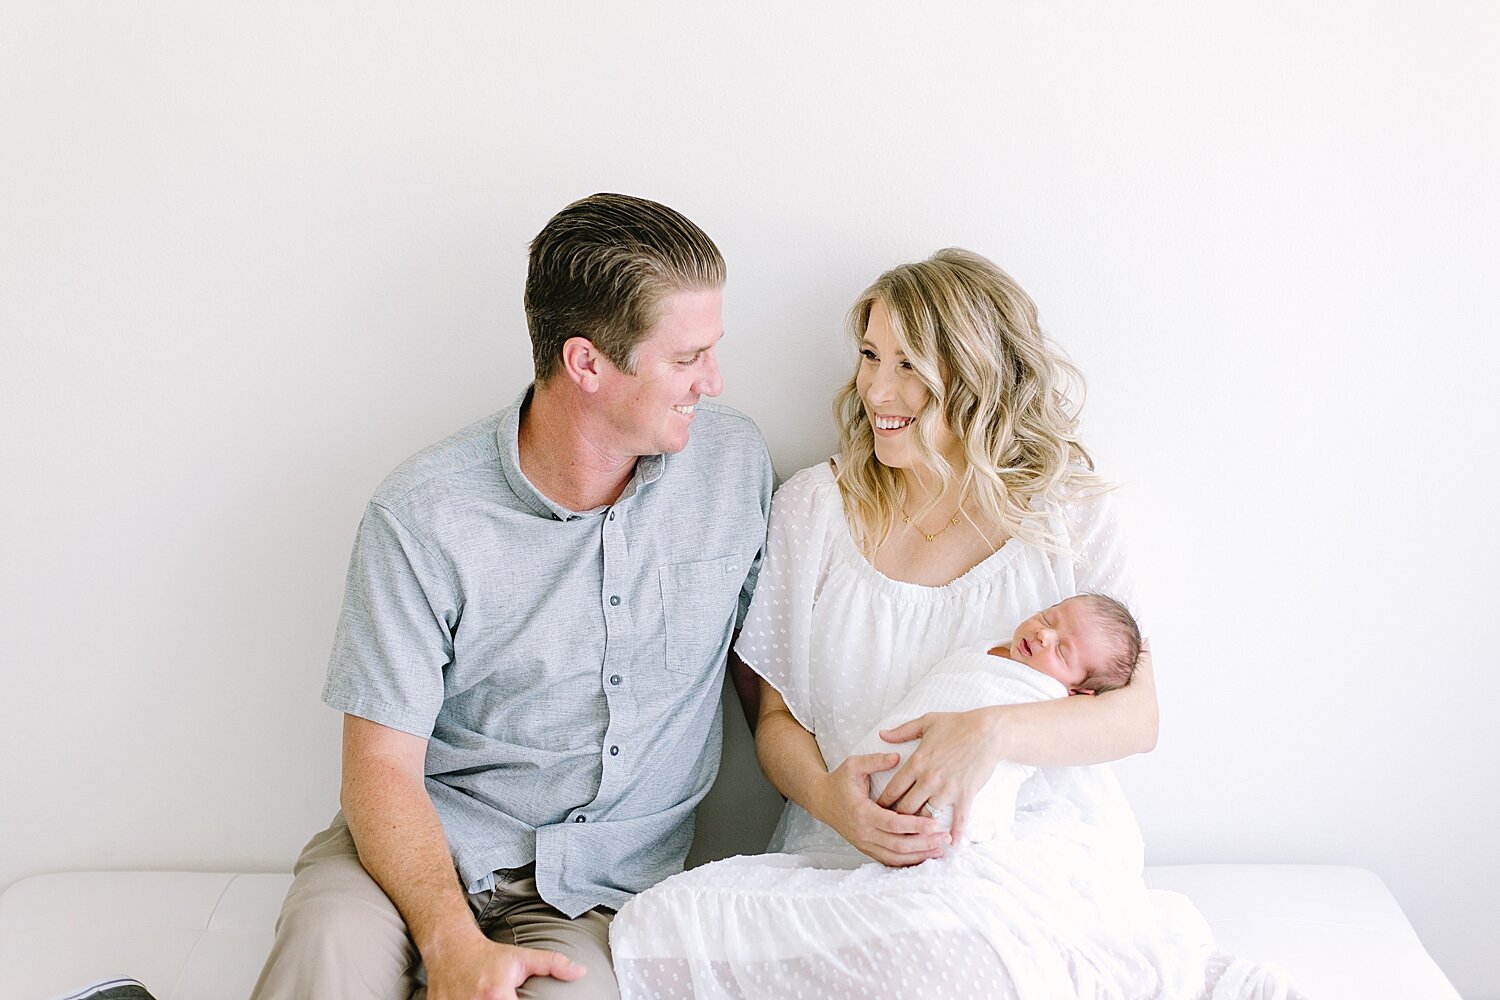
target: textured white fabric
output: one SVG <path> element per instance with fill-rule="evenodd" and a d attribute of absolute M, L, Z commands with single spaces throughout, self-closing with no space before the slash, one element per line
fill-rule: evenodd
<path fill-rule="evenodd" d="M 740 657 L 781 693 L 794 717 L 815 736 L 828 768 L 836 768 L 935 663 L 951 651 L 1007 635 L 1031 614 L 1081 592 L 1104 593 L 1127 605 L 1145 627 L 1110 494 L 1066 505 L 1038 504 L 1053 531 L 1067 540 L 1071 552 L 1047 552 L 1014 539 L 955 581 L 938 588 L 892 580 L 874 569 L 853 543 L 830 467 L 826 462 L 797 473 L 776 493 L 763 566 L 754 601 L 736 647 Z M 788 804 L 768 849 L 791 852 L 842 848 L 843 840 L 792 802 Z"/>
<path fill-rule="evenodd" d="M 1025 665 L 987 652 L 994 643 L 988 642 L 952 653 L 936 663 L 895 707 L 851 749 L 849 756 L 897 751 L 903 765 L 920 741 L 891 744 L 881 739 L 879 733 L 927 713 L 964 711 L 980 706 L 1031 702 L 1068 696 L 1066 688 L 1055 679 Z M 984 842 L 1010 834 L 1019 789 L 1036 768 L 1002 760 L 972 804 L 964 842 Z M 896 772 L 892 769 L 871 775 L 871 797 L 878 798 Z M 945 830 L 951 826 L 952 809 L 941 805 L 931 814 Z"/>
<path fill-rule="evenodd" d="M 43 998 L 71 991 L 84 981 L 125 972 L 146 983 L 161 1000 L 243 1000 L 249 994 L 270 945 L 274 924 L 292 875 L 158 872 L 67 872 L 21 878 L 0 894 L 0 967 L 5 973 L 5 998 Z M 1232 943 L 1245 953 L 1274 957 L 1295 972 L 1299 984 L 1320 1000 L 1459 1000 L 1459 995 L 1424 949 L 1392 893 L 1372 871 L 1344 866 L 1227 864 L 1148 867 L 1147 883 L 1185 893 L 1204 912 L 1221 946 Z M 916 999 L 921 990 L 874 994 Z M 892 942 L 913 940 L 892 932 Z M 912 967 L 923 967 L 925 950 Z"/>
<path fill-rule="evenodd" d="M 1214 955 L 1208 926 L 1184 897 L 1147 891 L 1141 878 L 1143 850 L 1137 825 L 1110 768 L 1098 767 L 1039 769 L 1022 784 L 1019 771 L 1001 778 L 1008 791 L 983 810 L 998 835 L 911 868 L 893 869 L 873 862 L 793 803 L 786 808 L 769 855 L 728 859 L 674 877 L 628 902 L 612 924 L 611 943 L 623 999 L 941 997 L 945 1000 L 1191 998 L 1281 1000 L 1286 991 L 1272 971 L 1234 962 L 1236 993 L 1210 993 L 1205 979 Z M 738 652 L 782 693 L 795 717 L 814 734 L 829 768 L 861 748 L 873 729 L 906 720 L 891 717 L 937 696 L 955 709 L 976 707 L 997 693 L 972 658 L 981 641 L 1008 634 L 1029 614 L 1083 590 L 1106 593 L 1132 605 L 1125 555 L 1107 496 L 1045 512 L 1072 545 L 1071 556 L 1013 542 L 945 588 L 894 582 L 875 571 L 853 546 L 827 465 L 793 476 L 774 500 L 766 561 Z M 937 669 L 947 650 L 966 650 Z M 1027 700 L 1048 694 L 1040 684 Z"/>

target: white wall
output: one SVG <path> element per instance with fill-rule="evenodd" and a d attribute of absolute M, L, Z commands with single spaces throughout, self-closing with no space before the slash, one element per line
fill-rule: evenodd
<path fill-rule="evenodd" d="M 643 193 L 682 208 L 714 235 L 730 260 L 724 398 L 761 422 L 783 475 L 828 454 L 828 398 L 850 364 L 839 326 L 850 299 L 882 268 L 954 243 L 989 253 L 1034 293 L 1049 329 L 1091 376 L 1086 437 L 1124 495 L 1149 592 L 1165 723 L 1159 751 L 1122 766 L 1156 862 L 1223 860 L 1358 863 L 1385 877 L 1438 961 L 1468 998 L 1500 998 L 1500 857 L 1488 844 L 1500 824 L 1496 597 L 1497 326 L 1500 17 L 1492 3 L 990 4 L 944 4 L 5 4 L 0 10 L 0 517 L 8 533 L 0 568 L 1 887 L 35 871 L 97 867 L 283 868 L 334 807 L 338 718 L 317 701 L 349 546 L 365 498 L 387 470 L 416 448 L 512 399 L 529 367 L 520 302 L 525 243 L 557 207 L 596 189 Z"/>

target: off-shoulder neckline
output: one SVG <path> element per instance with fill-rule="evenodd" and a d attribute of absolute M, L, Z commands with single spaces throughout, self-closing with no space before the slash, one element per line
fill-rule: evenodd
<path fill-rule="evenodd" d="M 983 584 L 1026 551 L 1026 544 L 1012 536 L 992 553 L 949 582 L 939 585 L 928 585 L 895 579 L 876 569 L 854 542 L 832 468 L 833 458 L 809 468 L 813 486 L 826 487 L 828 495 L 823 501 L 832 507 L 832 522 L 843 554 L 861 576 L 878 589 L 904 597 L 932 601 L 949 599 Z"/>

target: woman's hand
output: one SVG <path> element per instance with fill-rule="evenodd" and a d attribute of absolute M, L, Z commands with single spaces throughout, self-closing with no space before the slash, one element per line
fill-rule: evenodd
<path fill-rule="evenodd" d="M 928 713 L 893 729 L 881 731 L 881 739 L 894 744 L 920 739 L 919 745 L 892 778 L 876 804 L 907 816 L 922 813 L 924 806 L 934 810 L 944 807 L 952 808 L 952 843 L 961 844 L 974 798 L 992 775 L 1003 754 L 999 738 L 1004 705 L 971 711 Z"/>
<path fill-rule="evenodd" d="M 831 827 L 863 853 L 889 867 L 908 867 L 939 856 L 952 841 L 935 820 L 924 816 L 906 815 L 877 805 L 870 795 L 870 775 L 893 768 L 900 760 L 900 755 L 893 752 L 851 756 L 827 775 L 818 802 L 818 818 Z"/>

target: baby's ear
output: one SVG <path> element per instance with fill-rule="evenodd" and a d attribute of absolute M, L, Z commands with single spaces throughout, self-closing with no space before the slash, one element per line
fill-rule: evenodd
<path fill-rule="evenodd" d="M 1096 691 L 1088 689 L 1074 688 L 1069 688 L 1069 695 L 1084 695 L 1091 696 L 1096 694 Z"/>

